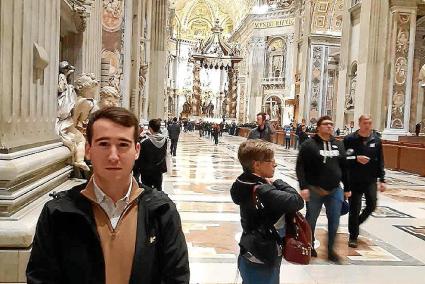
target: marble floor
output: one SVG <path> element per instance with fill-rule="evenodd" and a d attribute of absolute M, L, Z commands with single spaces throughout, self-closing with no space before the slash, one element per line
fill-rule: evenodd
<path fill-rule="evenodd" d="M 405 173 L 386 171 L 389 188 L 385 193 L 379 194 L 378 208 L 361 228 L 358 249 L 347 248 L 347 215 L 341 218 L 341 224 L 338 234 L 337 251 L 343 258 L 343 265 L 334 265 L 326 260 L 325 247 L 327 224 L 324 212 L 319 218 L 316 233 L 318 240 L 315 245 L 319 255 L 309 266 L 302 266 L 283 262 L 281 269 L 281 283 L 425 283 L 425 178 Z M 198 132 L 182 133 L 179 142 L 172 175 L 164 178 L 164 189 L 176 203 L 180 212 L 184 231 L 188 243 L 191 269 L 191 283 L 242 283 L 237 269 L 238 241 L 241 231 L 239 209 L 231 200 L 229 192 L 232 183 L 241 172 L 241 168 L 237 159 L 237 148 L 244 138 L 231 136 L 224 134 L 220 139 L 219 145 L 215 146 L 211 139 L 199 137 Z M 295 163 L 297 151 L 285 149 L 276 145 L 276 158 L 278 165 L 275 177 L 282 179 L 298 189 L 295 172 Z"/>

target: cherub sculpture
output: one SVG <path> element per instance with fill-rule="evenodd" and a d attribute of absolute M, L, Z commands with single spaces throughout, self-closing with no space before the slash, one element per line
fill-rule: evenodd
<path fill-rule="evenodd" d="M 120 96 L 115 88 L 111 86 L 105 86 L 101 88 L 100 95 L 100 101 L 98 105 L 99 109 L 102 109 L 108 107 L 118 106 Z"/>

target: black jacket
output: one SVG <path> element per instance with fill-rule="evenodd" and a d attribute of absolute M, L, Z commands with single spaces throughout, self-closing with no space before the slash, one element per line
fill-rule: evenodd
<path fill-rule="evenodd" d="M 251 130 L 249 134 L 247 139 L 261 139 L 270 142 L 272 141 L 272 136 L 275 132 L 273 128 L 272 128 L 267 122 L 262 130 L 258 127 L 255 128 Z"/>
<path fill-rule="evenodd" d="M 319 135 L 316 135 L 302 144 L 298 155 L 296 166 L 296 173 L 300 185 L 300 189 L 312 189 L 312 187 L 317 186 L 329 191 L 331 191 L 338 187 L 341 181 L 343 182 L 345 191 L 349 191 L 347 184 L 346 159 L 346 155 L 344 145 L 342 141 L 336 141 L 333 137 L 327 142 L 321 139 Z"/>
<path fill-rule="evenodd" d="M 273 224 L 277 222 L 282 215 L 288 213 L 294 213 L 302 209 L 304 205 L 304 201 L 294 188 L 293 188 L 286 183 L 279 179 L 274 182 L 273 185 L 268 184 L 264 179 L 250 173 L 242 173 L 233 184 L 231 188 L 231 196 L 234 203 L 240 206 L 241 223 L 244 233 L 242 234 L 240 243 L 244 244 L 244 239 L 248 233 L 260 227 L 265 222 L 260 217 L 254 205 L 253 196 L 253 189 L 255 185 L 261 184 L 256 191 L 260 200 L 263 204 L 266 215 L 269 219 L 269 223 Z M 244 248 L 241 244 L 241 255 L 250 250 L 249 246 Z"/>
<path fill-rule="evenodd" d="M 307 133 L 301 130 L 298 135 L 299 137 L 299 145 L 303 144 L 305 141 L 309 139 L 309 137 Z"/>
<path fill-rule="evenodd" d="M 365 138 L 361 137 L 357 131 L 344 138 L 344 145 L 348 152 L 353 152 L 347 158 L 348 176 L 349 184 L 353 184 L 372 183 L 377 181 L 377 179 L 383 182 L 385 181 L 384 159 L 383 155 L 382 142 L 378 135 L 374 131 L 369 137 Z M 368 163 L 364 165 L 356 161 L 358 155 L 363 155 L 369 157 L 370 159 Z"/>
<path fill-rule="evenodd" d="M 133 170 L 138 173 L 145 176 L 160 175 L 163 173 L 167 172 L 166 158 L 167 150 L 167 139 L 162 136 L 163 139 L 160 144 L 154 145 L 151 139 L 153 139 L 151 134 L 151 137 L 144 139 L 141 144 L 140 153 L 138 158 L 135 162 Z"/>
<path fill-rule="evenodd" d="M 61 283 L 96 284 L 105 283 L 105 267 L 103 254 L 90 201 L 79 192 L 87 185 L 81 185 L 70 190 L 56 194 L 54 199 L 46 203 L 39 218 L 29 261 L 26 272 L 27 278 L 27 283 Z M 129 283 L 189 283 L 189 273 L 188 253 L 179 215 L 174 204 L 164 193 L 144 186 L 144 191 L 138 198 L 138 214 L 135 250 L 131 275 Z M 155 236 L 157 241 L 150 244 L 149 240 Z"/>
<path fill-rule="evenodd" d="M 175 140 L 177 140 L 179 138 L 180 130 L 180 125 L 174 122 L 167 127 L 168 133 L 169 138 Z"/>

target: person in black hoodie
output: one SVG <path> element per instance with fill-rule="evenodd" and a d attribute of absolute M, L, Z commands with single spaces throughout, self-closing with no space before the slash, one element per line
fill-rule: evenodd
<path fill-rule="evenodd" d="M 357 248 L 357 240 L 359 233 L 359 225 L 365 221 L 376 208 L 377 200 L 377 187 L 382 192 L 386 190 L 383 152 L 381 139 L 372 129 L 372 118 L 368 115 L 362 115 L 359 119 L 359 130 L 349 135 L 344 138 L 344 144 L 348 154 L 347 161 L 349 182 L 349 186 L 352 192 L 352 196 L 350 197 L 349 226 L 350 239 L 348 245 L 353 248 Z M 366 202 L 366 206 L 360 215 L 363 193 L 365 196 Z"/>
<path fill-rule="evenodd" d="M 163 173 L 167 172 L 166 158 L 167 152 L 167 139 L 164 135 L 160 133 L 161 121 L 158 119 L 151 119 L 149 122 L 149 131 L 151 134 L 141 142 L 140 154 L 134 165 L 135 171 L 140 172 L 141 183 L 147 186 L 155 188 L 158 190 L 162 190 Z"/>
<path fill-rule="evenodd" d="M 257 251 L 256 243 L 260 241 L 256 233 L 267 224 L 273 224 L 281 237 L 283 237 L 284 227 L 284 215 L 288 213 L 294 213 L 303 208 L 303 200 L 296 190 L 281 180 L 272 181 L 276 164 L 274 158 L 274 151 L 271 144 L 258 139 L 245 141 L 241 144 L 238 151 L 238 158 L 243 168 L 243 174 L 238 177 L 231 187 L 231 196 L 234 203 L 240 206 L 241 223 L 243 231 L 240 241 L 240 254 L 238 260 L 238 266 L 244 283 L 250 284 L 273 283 L 279 283 L 279 276 L 282 252 L 276 241 L 276 245 L 271 247 L 271 251 Z M 254 195 L 257 195 L 264 207 L 264 216 L 257 210 L 254 203 Z M 276 255 L 276 258 L 269 263 L 262 260 L 264 255 Z"/>
<path fill-rule="evenodd" d="M 298 156 L 296 166 L 296 172 L 301 191 L 301 195 L 307 202 L 306 220 L 310 223 L 314 241 L 314 232 L 321 209 L 324 203 L 326 209 L 328 224 L 328 260 L 339 263 L 340 259 L 333 249 L 335 239 L 339 224 L 341 209 L 344 198 L 348 198 L 351 194 L 347 185 L 347 178 L 345 166 L 346 162 L 345 157 L 345 149 L 343 143 L 332 138 L 333 128 L 333 124 L 332 119 L 328 116 L 322 116 L 317 123 L 317 134 L 302 144 Z M 317 252 L 312 247 L 312 256 L 317 257 Z M 340 186 L 341 180 L 344 184 L 344 195 Z"/>

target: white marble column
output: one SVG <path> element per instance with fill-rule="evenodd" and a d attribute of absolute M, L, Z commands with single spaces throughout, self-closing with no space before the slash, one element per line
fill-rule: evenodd
<path fill-rule="evenodd" d="M 150 63 L 151 63 L 149 81 L 149 105 L 148 118 L 164 118 L 165 112 L 164 105 L 165 107 L 164 99 L 166 95 L 166 80 L 167 52 L 167 41 L 168 37 L 167 32 L 167 21 L 168 1 L 164 0 L 156 0 L 152 2 L 152 17 L 150 22 L 151 34 L 151 38 Z"/>
<path fill-rule="evenodd" d="M 132 25 L 131 48 L 131 61 L 130 84 L 131 93 L 130 102 L 130 109 L 139 119 L 140 115 L 140 95 L 141 91 L 139 81 L 140 71 L 140 67 L 142 63 L 141 52 L 141 47 L 142 27 L 143 29 L 142 20 L 142 1 L 133 1 L 132 14 Z"/>
<path fill-rule="evenodd" d="M 391 57 L 391 72 L 390 85 L 388 97 L 388 114 L 386 128 L 384 132 L 384 138 L 396 140 L 397 136 L 406 135 L 409 131 L 410 110 L 412 85 L 414 48 L 415 44 L 416 21 L 417 7 L 407 7 L 395 6 L 391 8 L 392 29 L 391 30 L 392 34 L 391 47 L 392 52 Z"/>

